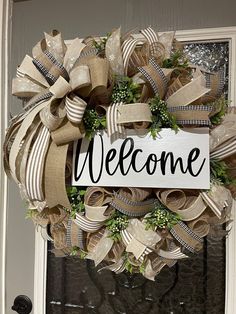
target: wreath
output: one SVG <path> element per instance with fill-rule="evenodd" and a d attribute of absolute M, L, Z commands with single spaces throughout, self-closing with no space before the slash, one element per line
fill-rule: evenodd
<path fill-rule="evenodd" d="M 139 272 L 152 281 L 164 266 L 172 267 L 179 259 L 193 257 L 203 248 L 203 239 L 209 234 L 217 234 L 220 225 L 229 222 L 235 189 L 236 164 L 235 159 L 236 146 L 235 142 L 236 118 L 234 107 L 229 107 L 223 93 L 224 83 L 224 75 L 222 71 L 212 73 L 191 63 L 184 54 L 183 45 L 175 39 L 173 32 L 159 34 L 149 27 L 138 34 L 127 33 L 122 35 L 119 28 L 104 37 L 88 37 L 82 40 L 78 38 L 65 43 L 57 30 L 47 35 L 32 50 L 32 57 L 26 55 L 17 72 L 12 84 L 12 94 L 25 101 L 23 111 L 12 119 L 6 134 L 4 146 L 4 165 L 6 173 L 17 183 L 22 196 L 27 202 L 28 209 L 27 216 L 31 218 L 36 225 L 42 226 L 42 235 L 54 245 L 54 253 L 58 256 L 71 255 L 94 260 L 96 266 L 102 262 L 106 262 L 101 269 L 108 269 L 116 273 L 127 271 L 131 273 Z M 211 181 L 209 190 L 200 190 L 168 188 L 100 187 L 95 186 L 83 187 L 71 186 L 72 152 L 73 142 L 86 137 L 92 139 L 97 131 L 104 130 L 112 141 L 124 136 L 127 129 L 144 129 L 152 135 L 154 141 L 158 141 L 158 134 L 162 128 L 171 128 L 176 132 L 181 128 L 208 127 L 210 134 L 210 173 Z"/>

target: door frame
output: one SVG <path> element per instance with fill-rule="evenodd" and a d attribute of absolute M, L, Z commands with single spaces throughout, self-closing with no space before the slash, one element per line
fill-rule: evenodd
<path fill-rule="evenodd" d="M 5 314 L 6 304 L 6 233 L 7 227 L 8 189 L 8 185 L 7 178 L 4 172 L 3 167 L 3 154 L 2 149 L 5 133 L 5 129 L 7 128 L 9 119 L 8 103 L 9 95 L 9 78 L 8 65 L 10 58 L 11 27 L 12 5 L 11 0 L 1 0 L 0 3 L 0 83 L 0 100 L 1 104 L 0 109 L 0 155 L 0 164 L 1 162 L 0 173 L 1 186 L 0 193 L 0 312 Z"/>
<path fill-rule="evenodd" d="M 9 97 L 9 81 L 10 77 L 7 66 L 10 60 L 12 12 L 12 0 L 0 0 L 0 83 L 0 98 L 1 102 L 0 113 L 0 121 L 1 129 L 0 144 L 2 148 L 4 137 L 4 131 L 8 125 L 9 113 L 8 109 Z M 176 38 L 181 41 L 190 41 L 194 42 L 205 41 L 228 41 L 230 53 L 229 64 L 229 97 L 234 105 L 236 98 L 236 27 L 224 27 L 220 28 L 214 28 L 176 31 Z M 41 235 L 43 229 L 39 228 L 35 231 L 35 254 L 34 277 L 34 313 L 46 314 L 46 285 L 47 251 L 47 243 Z M 234 200 L 232 214 L 233 221 L 231 225 L 231 229 L 229 235 L 226 240 L 226 261 L 225 306 L 225 314 L 232 314 L 236 313 L 236 277 L 236 203 Z M 6 296 L 6 279 L 5 275 L 6 265 L 6 239 L 7 217 L 8 202 L 7 198 L 8 194 L 8 182 L 2 166 L 3 153 L 1 148 L 0 153 L 1 164 L 0 173 L 1 184 L 0 199 L 0 291 L 0 312 L 5 314 L 6 306 L 5 302 Z"/>

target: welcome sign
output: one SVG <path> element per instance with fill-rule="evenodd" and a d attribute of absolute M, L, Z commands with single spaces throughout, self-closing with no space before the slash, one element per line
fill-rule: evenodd
<path fill-rule="evenodd" d="M 72 185 L 83 186 L 151 187 L 160 188 L 179 188 L 210 189 L 209 144 L 209 132 L 208 128 L 200 128 L 196 129 L 181 129 L 176 133 L 170 129 L 163 129 L 158 133 L 158 138 L 154 140 L 149 133 L 140 132 L 128 129 L 126 138 L 118 139 L 111 143 L 110 139 L 105 132 L 96 134 L 94 138 L 90 141 L 85 138 L 74 143 Z"/>

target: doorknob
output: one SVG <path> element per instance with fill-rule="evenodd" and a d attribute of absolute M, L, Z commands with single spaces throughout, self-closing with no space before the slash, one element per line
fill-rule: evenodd
<path fill-rule="evenodd" d="M 28 297 L 24 295 L 20 295 L 15 298 L 14 303 L 12 307 L 12 310 L 17 312 L 19 314 L 27 314 L 31 313 L 32 307 L 32 303 L 29 297 Z"/>

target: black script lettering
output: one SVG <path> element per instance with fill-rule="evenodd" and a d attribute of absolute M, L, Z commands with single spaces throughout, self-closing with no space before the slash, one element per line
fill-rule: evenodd
<path fill-rule="evenodd" d="M 175 162 L 174 157 L 174 156 L 172 152 L 165 153 L 167 152 L 165 151 L 164 150 L 161 154 L 160 163 L 161 161 L 161 171 L 164 176 L 166 173 L 166 164 L 169 157 L 170 159 L 170 170 L 172 174 L 174 174 L 176 170 L 177 165 L 179 164 L 180 171 L 183 173 L 186 173 L 188 169 L 189 168 L 184 169 L 183 162 L 182 158 L 180 157 L 177 158 Z"/>
<path fill-rule="evenodd" d="M 197 148 L 195 148 L 191 150 L 189 154 L 187 164 L 188 162 L 188 168 L 189 172 L 193 177 L 197 177 L 200 173 L 201 172 L 206 160 L 206 158 L 204 158 L 201 165 L 199 169 L 196 173 L 194 173 L 192 167 L 192 163 L 198 158 L 200 154 L 200 150 Z"/>
<path fill-rule="evenodd" d="M 97 183 L 100 179 L 102 174 L 103 169 L 104 151 L 104 146 L 102 137 L 99 133 L 98 137 L 99 136 L 101 144 L 101 160 L 99 172 L 97 179 L 94 179 L 93 168 L 93 159 L 94 143 L 94 139 L 91 140 L 89 144 L 87 152 L 82 166 L 81 170 L 79 174 L 77 174 L 79 158 L 79 155 L 81 146 L 77 146 L 75 162 L 77 166 L 75 169 L 75 180 L 78 181 L 82 175 L 88 157 L 89 155 L 89 173 L 91 180 L 93 183 Z"/>
<path fill-rule="evenodd" d="M 134 148 L 134 140 L 131 138 L 126 138 L 122 144 L 120 150 L 119 158 L 119 162 L 120 170 L 121 174 L 125 176 L 129 171 L 131 166 L 131 162 L 130 164 L 126 171 L 125 172 L 124 165 L 124 160 L 128 158 L 131 154 Z M 124 151 L 128 142 L 130 142 L 130 146 L 126 154 L 124 154 Z"/>
<path fill-rule="evenodd" d="M 110 149 L 107 154 L 106 156 L 105 163 L 106 172 L 110 175 L 113 175 L 116 171 L 118 167 L 119 164 L 117 164 L 117 165 L 113 171 L 113 172 L 110 171 L 109 164 L 115 157 L 117 153 L 116 149 L 112 148 L 114 149 Z"/>

